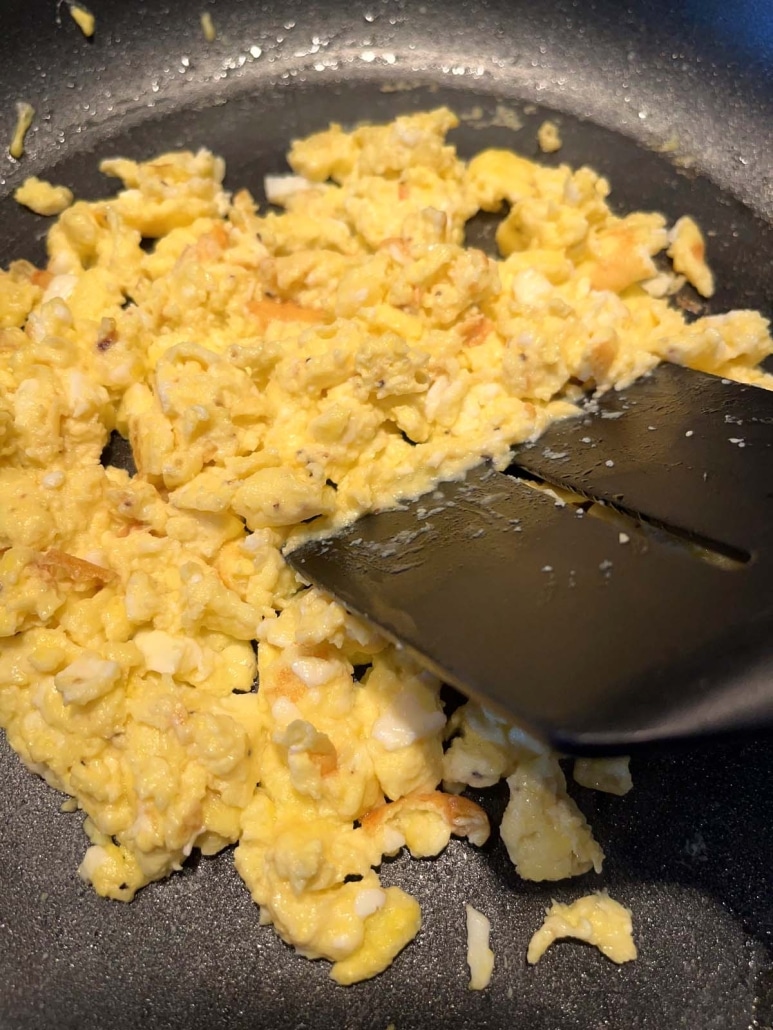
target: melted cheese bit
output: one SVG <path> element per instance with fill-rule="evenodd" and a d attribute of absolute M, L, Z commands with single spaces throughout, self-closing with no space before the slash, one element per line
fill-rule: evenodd
<path fill-rule="evenodd" d="M 43 295 L 42 302 L 46 303 L 51 300 L 55 299 L 68 300 L 78 283 L 78 277 L 74 275 L 64 274 L 59 275 L 55 275 L 51 280 Z"/>
<path fill-rule="evenodd" d="M 275 205 L 282 206 L 288 199 L 296 194 L 313 188 L 314 184 L 303 176 L 290 174 L 283 175 L 265 175 L 264 180 L 264 191 L 268 202 Z"/>
<path fill-rule="evenodd" d="M 203 12 L 200 16 L 200 21 L 205 40 L 210 43 L 216 39 L 216 31 L 212 17 L 209 12 Z"/>
<path fill-rule="evenodd" d="M 32 123 L 35 113 L 35 109 L 27 102 L 21 101 L 16 103 L 17 120 L 13 135 L 9 147 L 9 155 L 18 161 L 23 156 L 25 137 Z"/>
<path fill-rule="evenodd" d="M 202 649 L 194 640 L 178 635 L 173 635 L 161 630 L 143 630 L 136 633 L 134 642 L 141 653 L 148 671 L 174 676 L 181 672 L 189 672 L 201 666 L 203 661 Z"/>
<path fill-rule="evenodd" d="M 489 986 L 494 966 L 495 956 L 489 945 L 490 933 L 491 928 L 489 919 L 482 913 L 466 903 L 467 951 L 467 962 L 470 972 L 469 990 L 481 990 Z"/>
<path fill-rule="evenodd" d="M 340 663 L 313 657 L 304 657 L 293 660 L 290 664 L 292 671 L 309 687 L 316 687 L 324 685 L 336 676 L 343 667 Z"/>
<path fill-rule="evenodd" d="M 372 736 L 388 751 L 394 751 L 411 745 L 442 729 L 446 721 L 444 713 L 438 710 L 427 710 L 416 695 L 409 690 L 401 690 L 390 707 L 373 725 Z"/>
<path fill-rule="evenodd" d="M 78 26 L 85 37 L 90 38 L 94 35 L 95 27 L 95 16 L 89 11 L 78 4 L 72 3 L 69 6 L 69 12 L 73 20 Z"/>
<path fill-rule="evenodd" d="M 637 951 L 632 935 L 632 920 L 630 911 L 603 891 L 582 897 L 568 906 L 554 902 L 547 912 L 546 919 L 530 941 L 527 953 L 527 962 L 535 965 L 554 941 L 560 938 L 572 937 L 594 945 L 611 961 L 621 964 L 637 958 Z"/>
<path fill-rule="evenodd" d="M 274 721 L 283 729 L 294 721 L 303 719 L 300 709 L 291 701 L 285 697 L 280 697 L 271 705 L 271 714 Z"/>
<path fill-rule="evenodd" d="M 380 888 L 365 888 L 359 892 L 354 903 L 354 907 L 356 915 L 361 918 L 366 918 L 373 914 L 384 906 L 387 896 L 385 891 Z"/>

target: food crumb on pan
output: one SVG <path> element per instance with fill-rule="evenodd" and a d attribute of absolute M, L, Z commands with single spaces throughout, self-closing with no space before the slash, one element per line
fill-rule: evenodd
<path fill-rule="evenodd" d="M 200 16 L 200 24 L 206 41 L 211 43 L 215 40 L 217 35 L 215 26 L 210 12 L 203 12 Z"/>
<path fill-rule="evenodd" d="M 73 20 L 78 26 L 85 37 L 89 38 L 93 37 L 95 30 L 95 24 L 96 20 L 94 14 L 78 3 L 68 3 L 69 12 Z"/>
<path fill-rule="evenodd" d="M 677 134 L 673 134 L 661 143 L 657 144 L 654 148 L 656 152 L 664 154 L 673 154 L 677 152 L 681 145 L 680 140 Z"/>
<path fill-rule="evenodd" d="M 513 132 L 521 131 L 524 123 L 517 110 L 507 105 L 499 103 L 495 107 L 493 114 L 487 114 L 482 106 L 475 105 L 467 111 L 458 113 L 459 120 L 474 129 L 485 129 L 494 127 L 508 129 Z"/>
<path fill-rule="evenodd" d="M 553 942 L 561 938 L 572 937 L 593 945 L 612 961 L 619 965 L 637 958 L 637 949 L 633 939 L 631 911 L 603 891 L 599 891 L 585 896 L 567 905 L 555 902 L 546 911 L 546 917 L 542 925 L 531 938 L 527 952 L 527 962 L 532 965 L 538 962 Z"/>
<path fill-rule="evenodd" d="M 495 959 L 494 953 L 490 946 L 490 935 L 491 925 L 489 919 L 485 915 L 470 904 L 466 904 L 467 956 L 467 963 L 470 971 L 469 990 L 483 990 L 489 985 L 493 971 Z"/>
<path fill-rule="evenodd" d="M 593 758 L 578 758 L 574 760 L 573 775 L 574 780 L 581 785 L 591 789 L 620 796 L 624 795 L 630 791 L 633 785 L 629 767 L 630 760 L 627 755 L 617 757 Z M 629 542 L 630 538 L 626 533 L 619 533 L 619 540 L 621 544 Z"/>
<path fill-rule="evenodd" d="M 25 138 L 35 115 L 35 110 L 33 106 L 27 102 L 23 101 L 18 101 L 16 105 L 17 120 L 9 147 L 9 155 L 18 161 L 23 156 L 24 150 Z"/>
<path fill-rule="evenodd" d="M 54 216 L 60 214 L 73 203 L 73 192 L 64 186 L 57 186 L 33 176 L 28 178 L 14 191 L 14 199 L 20 204 L 27 207 L 35 213 L 44 216 Z"/>
<path fill-rule="evenodd" d="M 553 153 L 558 151 L 563 146 L 558 127 L 553 121 L 547 120 L 540 125 L 537 134 L 538 144 L 542 153 Z"/>

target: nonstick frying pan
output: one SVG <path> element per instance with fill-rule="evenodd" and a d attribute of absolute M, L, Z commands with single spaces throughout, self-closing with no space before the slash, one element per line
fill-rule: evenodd
<path fill-rule="evenodd" d="M 487 1027 L 741 1030 L 773 1026 L 773 779 L 769 738 L 758 737 L 682 750 L 652 750 L 633 765 L 635 790 L 623 800 L 577 789 L 576 796 L 608 854 L 604 875 L 546 886 L 519 881 L 496 838 L 480 851 L 455 840 L 437 861 L 399 859 L 383 866 L 384 879 L 416 893 L 424 911 L 424 928 L 415 942 L 378 979 L 343 990 L 328 980 L 326 966 L 299 959 L 265 927 L 226 855 L 190 863 L 181 874 L 145 889 L 129 907 L 102 900 L 79 882 L 74 871 L 86 846 L 77 816 L 58 814 L 61 799 L 23 770 L 3 742 L 0 751 L 0 1028 L 224 1028 Z M 209 6 L 219 37 L 208 46 L 200 33 L 199 8 L 188 1 L 91 0 L 98 20 L 94 42 L 86 42 L 64 10 L 58 26 L 55 2 L 5 2 L 0 45 L 0 131 L 10 136 L 16 99 L 30 100 L 39 112 L 21 164 L 2 163 L 0 256 L 41 260 L 44 224 L 7 198 L 24 176 L 43 172 L 89 198 L 112 188 L 95 169 L 100 155 L 149 156 L 165 148 L 206 145 L 227 157 L 230 185 L 248 185 L 260 198 L 263 173 L 280 170 L 288 138 L 318 129 L 332 119 L 350 124 L 447 102 L 467 117 L 454 135 L 461 152 L 507 144 L 534 156 L 536 128 L 547 115 L 558 118 L 565 144 L 557 160 L 587 162 L 611 177 L 619 209 L 656 207 L 671 217 L 690 211 L 709 234 L 710 256 L 721 286 L 710 310 L 747 305 L 769 311 L 773 263 L 773 10 L 767 0 L 601 3 L 425 0 L 422 4 L 221 0 Z M 619 969 L 579 944 L 557 945 L 535 970 L 525 967 L 525 946 L 551 897 L 568 900 L 600 885 L 633 909 L 640 960 Z M 492 986 L 480 995 L 466 990 L 464 901 L 491 917 L 497 963 Z M 506 799 L 495 790 L 480 799 L 497 821 Z M 483 243 L 491 229 L 483 222 L 473 229 Z"/>

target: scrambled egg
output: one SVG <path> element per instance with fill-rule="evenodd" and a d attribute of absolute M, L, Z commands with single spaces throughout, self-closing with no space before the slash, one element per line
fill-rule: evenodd
<path fill-rule="evenodd" d="M 637 950 L 633 940 L 631 912 L 602 891 L 582 897 L 569 905 L 554 902 L 548 910 L 543 924 L 530 940 L 527 953 L 527 962 L 535 965 L 554 941 L 560 938 L 573 937 L 595 946 L 609 959 L 619 965 L 637 958 Z"/>
<path fill-rule="evenodd" d="M 547 120 L 540 125 L 537 133 L 538 143 L 540 150 L 545 153 L 553 153 L 558 151 L 563 145 L 558 126 L 552 121 Z"/>
<path fill-rule="evenodd" d="M 672 234 L 659 213 L 611 214 L 608 183 L 589 168 L 543 168 L 509 151 L 489 150 L 464 163 L 444 138 L 457 119 L 441 109 L 346 133 L 337 125 L 291 145 L 292 176 L 271 178 L 266 189 L 279 209 L 261 212 L 247 191 L 226 192 L 223 162 L 206 151 L 165 154 L 151 161 L 107 160 L 100 167 L 122 185 L 111 199 L 68 206 L 49 230 L 46 268 L 16 260 L 0 277 L 0 723 L 27 766 L 76 801 L 90 842 L 79 871 L 100 895 L 128 902 L 142 886 L 178 870 L 195 848 L 208 855 L 236 842 L 235 863 L 267 923 L 305 957 L 328 959 L 337 982 L 351 983 L 381 972 L 421 927 L 419 904 L 400 888 L 381 886 L 378 864 L 406 846 L 414 857 L 437 855 L 455 834 L 482 845 L 490 834 L 487 817 L 462 791 L 507 778 L 512 796 L 500 832 L 521 876 L 551 880 L 602 868 L 603 851 L 568 793 L 557 757 L 495 715 L 468 703 L 447 720 L 436 680 L 319 590 L 303 586 L 282 557 L 309 529 L 326 529 L 422 490 L 487 456 L 504 460 L 509 449 L 574 410 L 578 384 L 588 390 L 622 386 L 664 359 L 770 387 L 756 364 L 772 350 L 767 324 L 759 314 L 744 310 L 687 321 L 667 300 L 686 275 L 708 291 L 708 273 L 694 222 L 682 220 Z M 499 260 L 464 246 L 465 222 L 478 211 L 501 211 Z M 114 429 L 130 441 L 138 474 L 103 466 L 99 459 Z M 580 782 L 623 792 L 625 770 L 596 767 L 579 772 Z M 654 259 L 671 244 L 676 273 Z"/>
<path fill-rule="evenodd" d="M 19 203 L 27 207 L 35 213 L 44 216 L 52 216 L 57 215 L 71 205 L 74 199 L 72 192 L 65 186 L 55 186 L 48 182 L 33 176 L 28 178 L 14 191 L 14 199 Z"/>
<path fill-rule="evenodd" d="M 590 827 L 574 801 L 567 795 L 564 775 L 555 756 L 543 755 L 518 762 L 515 772 L 507 778 L 510 799 L 502 819 L 500 832 L 511 860 L 522 877 L 528 880 L 558 880 L 583 874 L 593 868 L 598 874 L 601 870 L 605 854 L 593 837 Z"/>
<path fill-rule="evenodd" d="M 685 216 L 677 221 L 669 235 L 670 245 L 667 252 L 677 273 L 683 273 L 685 277 L 703 297 L 711 297 L 714 292 L 714 276 L 705 261 L 705 242 L 699 227 L 691 217 Z"/>

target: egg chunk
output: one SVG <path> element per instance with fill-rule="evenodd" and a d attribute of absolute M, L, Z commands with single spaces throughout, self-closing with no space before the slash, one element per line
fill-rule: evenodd
<path fill-rule="evenodd" d="M 631 912 L 603 891 L 582 897 L 569 905 L 554 902 L 547 912 L 545 920 L 539 929 L 532 937 L 528 946 L 527 959 L 530 964 L 536 964 L 554 941 L 561 938 L 572 937 L 594 945 L 608 958 L 619 965 L 637 958 L 637 950 L 633 940 Z"/>

